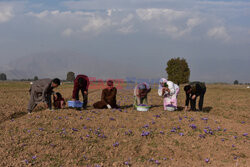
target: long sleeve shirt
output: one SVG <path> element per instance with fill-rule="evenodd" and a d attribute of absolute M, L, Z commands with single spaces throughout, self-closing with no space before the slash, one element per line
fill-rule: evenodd
<path fill-rule="evenodd" d="M 151 90 L 151 88 L 149 84 L 145 82 L 141 83 L 139 83 L 139 84 L 135 86 L 134 91 L 134 96 L 139 96 L 139 89 L 140 85 L 144 85 L 143 84 L 146 86 L 146 90 L 145 94 L 149 93 Z"/>
<path fill-rule="evenodd" d="M 74 86 L 72 96 L 73 100 L 74 99 L 76 98 L 76 94 L 80 91 L 78 90 L 88 91 L 88 90 L 90 83 L 88 76 L 84 75 L 79 75 L 75 78 L 74 82 Z M 86 82 L 83 83 L 85 83 L 81 88 L 78 82 L 79 78 L 83 78 Z"/>
<path fill-rule="evenodd" d="M 176 92 L 176 90 L 179 86 L 175 84 L 171 81 L 167 81 L 166 83 L 168 87 L 168 90 L 169 88 L 170 92 L 165 91 L 167 92 L 163 93 L 162 89 L 163 88 L 160 84 L 158 91 L 159 96 L 167 96 L 167 95 L 171 96 L 175 94 Z"/>
<path fill-rule="evenodd" d="M 191 97 L 194 95 L 196 95 L 196 97 L 201 95 L 202 94 L 203 94 L 206 89 L 205 83 L 199 82 L 191 82 L 189 85 L 191 86 L 191 90 L 192 89 L 190 94 L 186 93 L 186 101 L 185 105 L 188 106 L 190 98 Z"/>

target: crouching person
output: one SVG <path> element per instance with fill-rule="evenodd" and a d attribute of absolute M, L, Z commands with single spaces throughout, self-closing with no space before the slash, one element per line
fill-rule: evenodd
<path fill-rule="evenodd" d="M 111 80 L 107 81 L 107 88 L 105 88 L 102 92 L 101 99 L 102 100 L 93 104 L 94 108 L 99 109 L 107 109 L 116 108 L 118 107 L 116 103 L 116 101 L 117 89 L 113 86 L 113 82 L 114 81 Z"/>
<path fill-rule="evenodd" d="M 53 105 L 55 109 L 61 109 L 65 108 L 66 103 L 65 100 L 59 92 L 58 92 L 54 94 L 53 95 Z"/>
<path fill-rule="evenodd" d="M 45 102 L 47 106 L 47 108 L 52 109 L 51 98 L 52 92 L 53 94 L 53 89 L 59 86 L 61 81 L 57 78 L 56 78 L 52 80 L 50 79 L 44 79 L 38 80 L 33 82 L 29 91 L 30 93 L 30 98 L 27 110 L 29 114 L 32 112 L 37 105 L 37 104 L 41 102 Z"/>
<path fill-rule="evenodd" d="M 164 98 L 163 100 L 164 110 L 167 110 L 168 105 L 169 106 L 174 107 L 174 110 L 178 109 L 177 108 L 177 97 L 179 93 L 179 87 L 176 83 L 175 85 L 172 81 L 169 81 L 164 78 L 163 77 L 160 81 L 159 88 L 158 87 L 158 92 L 159 96 L 163 97 Z"/>
<path fill-rule="evenodd" d="M 145 82 L 143 83 L 141 83 L 135 86 L 134 91 L 134 108 L 137 108 L 135 107 L 141 104 L 147 104 L 148 106 L 148 100 L 147 98 L 148 94 L 151 90 L 151 88 L 149 84 Z"/>

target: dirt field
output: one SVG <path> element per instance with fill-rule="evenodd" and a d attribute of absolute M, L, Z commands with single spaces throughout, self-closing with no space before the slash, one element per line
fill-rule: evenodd
<path fill-rule="evenodd" d="M 207 85 L 207 91 L 204 106 L 206 112 L 187 112 L 181 111 L 169 112 L 163 111 L 162 100 L 158 95 L 155 88 L 149 95 L 149 103 L 154 106 L 149 112 L 142 112 L 134 111 L 131 105 L 133 102 L 133 90 L 119 89 L 117 99 L 118 103 L 123 107 L 119 110 L 99 110 L 93 109 L 92 104 L 100 99 L 101 94 L 101 90 L 90 90 L 89 99 L 89 106 L 87 110 L 78 111 L 73 109 L 67 109 L 51 111 L 43 109 L 43 105 L 39 105 L 31 115 L 26 114 L 26 109 L 29 98 L 28 91 L 29 87 L 29 83 L 21 82 L 0 82 L 0 166 L 102 166 L 176 166 L 180 167 L 193 166 L 223 166 L 227 167 L 236 166 L 250 166 L 250 141 L 249 143 L 250 121 L 249 117 L 250 111 L 250 90 L 244 86 L 222 85 Z M 70 99 L 72 91 L 72 85 L 65 84 L 56 90 L 62 93 L 67 100 Z M 180 108 L 184 106 L 184 94 L 182 86 L 181 91 L 178 99 Z"/>

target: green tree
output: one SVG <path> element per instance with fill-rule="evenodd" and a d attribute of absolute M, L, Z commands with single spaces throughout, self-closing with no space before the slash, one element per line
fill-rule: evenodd
<path fill-rule="evenodd" d="M 38 80 L 38 76 L 35 76 L 34 79 L 34 81 Z"/>
<path fill-rule="evenodd" d="M 65 80 L 72 82 L 75 80 L 75 73 L 73 72 L 68 72 L 67 75 L 67 79 Z"/>
<path fill-rule="evenodd" d="M 239 83 L 238 79 L 237 81 L 236 79 L 234 82 L 234 85 L 238 85 Z"/>
<path fill-rule="evenodd" d="M 5 81 L 3 80 L 7 80 L 7 75 L 5 73 L 1 73 L 0 76 L 0 80 Z"/>
<path fill-rule="evenodd" d="M 188 64 L 184 58 L 180 59 L 178 56 L 178 58 L 174 58 L 170 59 L 167 63 L 167 66 L 166 71 L 168 75 L 168 80 L 172 81 L 177 84 L 179 84 L 188 83 L 189 81 L 190 74 L 190 70 Z"/>

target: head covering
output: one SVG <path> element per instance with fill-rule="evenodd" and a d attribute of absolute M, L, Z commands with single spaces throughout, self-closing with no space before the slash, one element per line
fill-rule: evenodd
<path fill-rule="evenodd" d="M 108 80 L 107 83 L 108 86 L 113 86 L 113 81 L 112 80 Z"/>
<path fill-rule="evenodd" d="M 146 86 L 143 82 L 141 85 L 140 83 L 138 87 L 139 89 L 140 90 L 146 89 Z"/>

